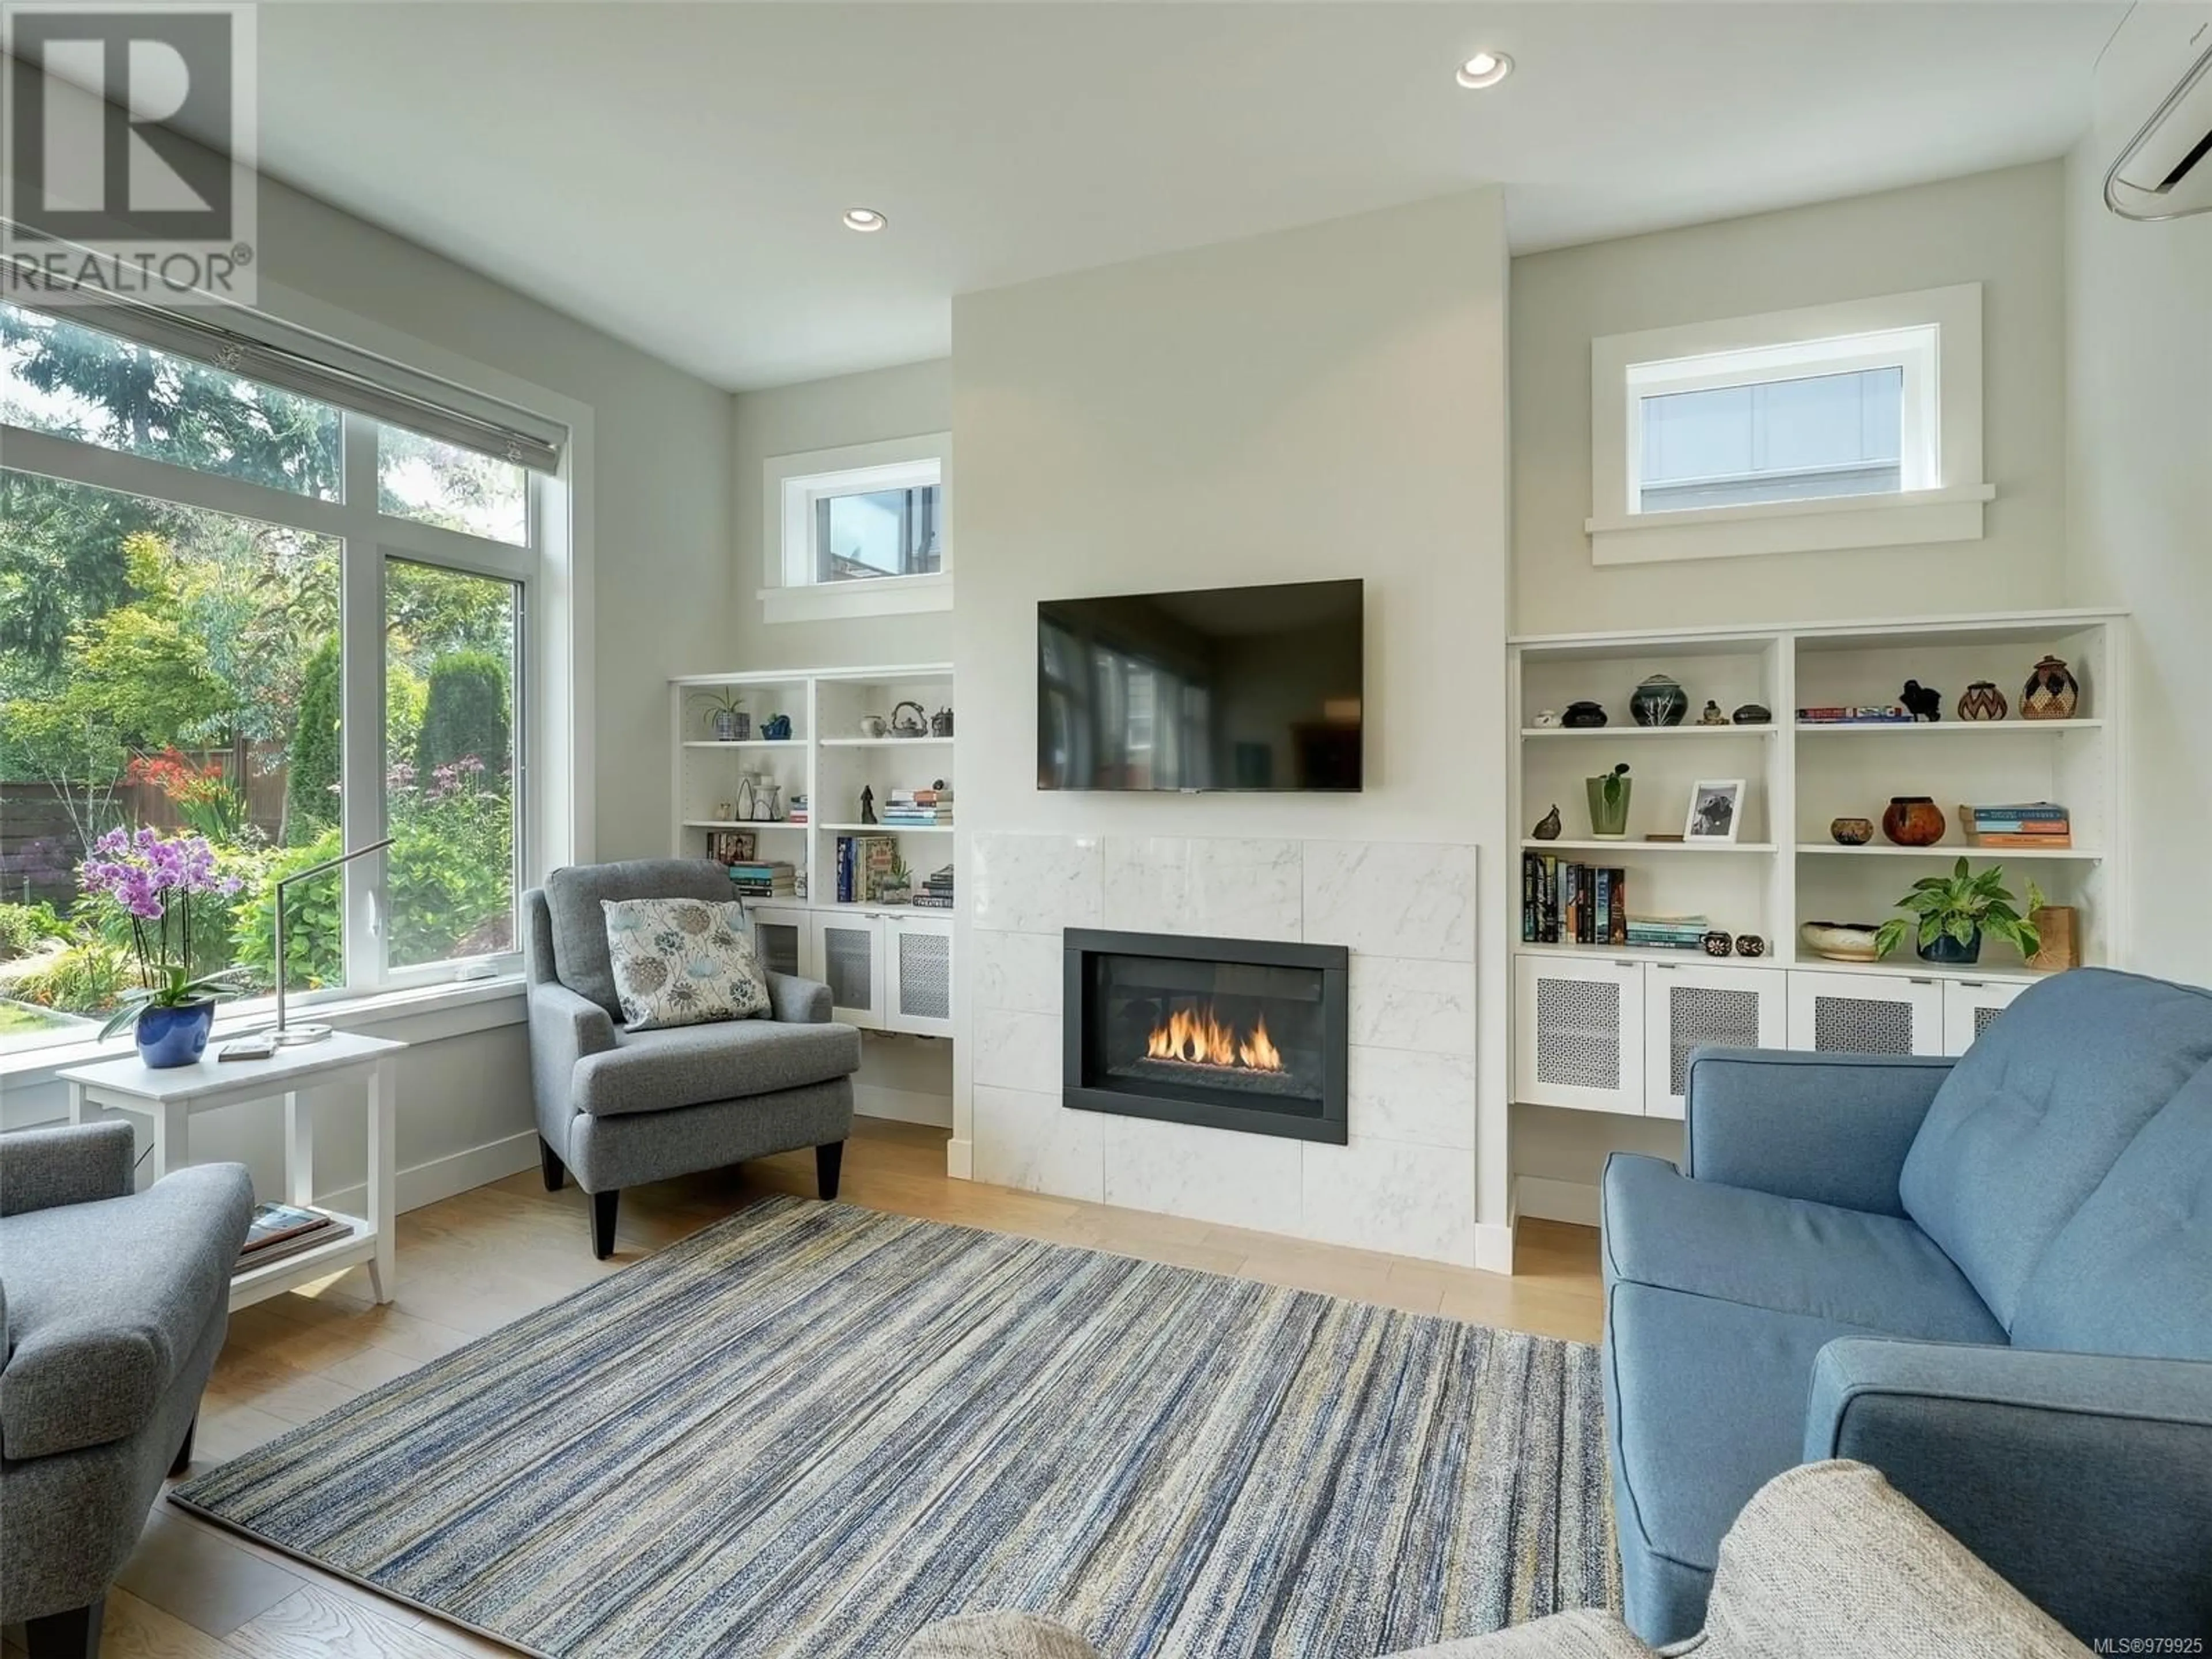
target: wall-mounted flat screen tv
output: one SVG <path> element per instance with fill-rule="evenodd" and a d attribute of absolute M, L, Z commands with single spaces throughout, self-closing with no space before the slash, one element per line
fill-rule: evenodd
<path fill-rule="evenodd" d="M 1361 789 L 1364 685 L 1363 582 L 1349 580 L 1044 601 L 1038 605 L 1038 787 L 1053 790 L 1346 792 Z"/>

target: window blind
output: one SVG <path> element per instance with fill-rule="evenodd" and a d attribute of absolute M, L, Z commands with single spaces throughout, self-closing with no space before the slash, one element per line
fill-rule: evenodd
<path fill-rule="evenodd" d="M 196 310 L 165 307 L 78 286 L 51 308 L 58 316 L 149 347 L 191 359 L 481 453 L 544 472 L 557 470 L 568 434 L 564 425 L 264 315 L 211 306 Z M 20 271 L 11 293 L 16 302 L 36 310 L 39 287 L 55 290 L 59 285 Z"/>

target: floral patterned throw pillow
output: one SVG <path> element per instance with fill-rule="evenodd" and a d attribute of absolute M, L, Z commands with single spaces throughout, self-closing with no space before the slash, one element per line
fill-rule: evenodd
<path fill-rule="evenodd" d="M 765 975 L 747 937 L 743 907 L 737 902 L 714 902 L 680 898 L 602 902 L 614 980 L 628 1030 L 637 1031 L 747 1018 L 767 1014 L 770 1005 Z"/>

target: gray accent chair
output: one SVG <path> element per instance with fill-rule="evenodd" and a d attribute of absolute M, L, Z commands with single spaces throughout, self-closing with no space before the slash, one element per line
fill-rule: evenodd
<path fill-rule="evenodd" d="M 1689 1060 L 1684 1164 L 1615 1154 L 1601 1190 L 1608 1419 L 1627 1623 L 1655 1645 L 1686 1638 L 1700 1626 L 1723 1534 L 1759 1485 L 1796 1462 L 1841 1456 L 1869 1464 L 2057 1621 L 2083 1638 L 2202 1638 L 2212 1634 L 2212 993 L 2136 975 L 2085 969 L 2031 985 L 1959 1060 L 1698 1049 Z"/>
<path fill-rule="evenodd" d="M 860 1066 L 859 1031 L 830 1020 L 830 988 L 819 982 L 769 971 L 769 1017 L 632 1033 L 623 1026 L 606 938 L 603 902 L 664 897 L 728 902 L 734 896 L 727 870 L 711 860 L 647 860 L 560 868 L 523 897 L 532 1088 L 547 1189 L 558 1190 L 568 1173 L 592 1198 L 593 1251 L 602 1260 L 612 1254 L 619 1189 L 809 1146 L 815 1148 L 820 1194 L 833 1200 L 853 1115 L 852 1073 Z"/>
<path fill-rule="evenodd" d="M 204 1164 L 175 1171 L 142 1193 L 133 1194 L 133 1129 L 125 1121 L 0 1135 L 0 1620 L 25 1622 L 29 1659 L 91 1659 L 98 1654 L 106 1594 L 134 1550 L 165 1474 L 181 1474 L 188 1463 L 201 1396 L 226 1334 L 230 1275 L 252 1217 L 252 1184 L 242 1164 Z"/>

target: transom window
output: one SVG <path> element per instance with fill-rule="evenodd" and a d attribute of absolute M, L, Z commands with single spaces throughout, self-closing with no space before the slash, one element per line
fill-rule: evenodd
<path fill-rule="evenodd" d="M 766 463 L 763 583 L 759 594 L 769 622 L 950 609 L 952 565 L 950 507 L 949 434 L 939 434 L 771 459 Z"/>
<path fill-rule="evenodd" d="M 1971 286 L 1598 338 L 1592 343 L 1592 550 L 1599 564 L 1978 538 L 1989 489 L 1981 480 L 1979 288 Z"/>
<path fill-rule="evenodd" d="M 529 600 L 539 577 L 543 528 L 566 514 L 565 490 L 556 475 L 383 419 L 398 394 L 366 413 L 94 325 L 100 312 L 0 307 L 0 1053 L 88 1039 L 131 980 L 131 919 L 86 889 L 78 868 L 95 839 L 113 828 L 204 838 L 235 892 L 194 902 L 195 968 L 234 967 L 264 990 L 273 988 L 274 887 L 278 878 L 390 836 L 390 849 L 287 891 L 287 982 L 300 993 L 362 992 L 507 969 L 517 963 L 514 902 L 532 863 Z M 475 411 L 442 423 L 469 433 Z M 528 453 L 558 459 L 540 437 Z"/>

